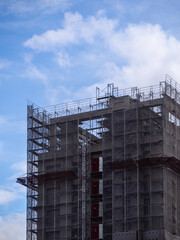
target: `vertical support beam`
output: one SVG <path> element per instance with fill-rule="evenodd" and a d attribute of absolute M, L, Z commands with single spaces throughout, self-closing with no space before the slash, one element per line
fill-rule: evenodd
<path fill-rule="evenodd" d="M 167 224 L 167 220 L 166 213 L 167 213 L 166 206 L 167 206 L 166 201 L 166 183 L 167 185 L 166 180 L 166 168 L 163 163 L 163 213 L 164 219 L 163 226 L 164 224 L 163 228 L 166 229 Z"/>
<path fill-rule="evenodd" d="M 152 229 L 152 183 L 151 185 L 152 180 L 152 176 L 151 172 L 152 168 L 150 166 L 149 169 L 149 185 L 150 183 L 149 190 L 149 194 L 150 200 L 149 201 L 150 215 L 149 213 L 150 217 L 150 229 Z"/>
<path fill-rule="evenodd" d="M 123 175 L 124 180 L 123 178 L 124 184 L 124 230 L 126 233 L 127 229 L 127 203 L 126 205 L 127 201 L 127 192 L 126 194 L 127 186 L 126 171 L 125 167 L 124 170 L 124 177 Z M 126 159 L 126 111 L 124 108 L 124 162 Z"/>
<path fill-rule="evenodd" d="M 140 176 L 139 170 L 139 166 L 137 163 L 137 224 L 138 240 L 141 240 L 140 231 L 140 185 L 139 183 L 140 179 L 139 174 Z M 136 140 L 137 152 L 137 161 L 139 158 L 139 108 L 138 103 L 137 101 L 136 116 L 136 121 L 137 127 L 136 125 L 137 129 L 136 133 L 137 135 L 135 136 L 137 136 Z"/>
<path fill-rule="evenodd" d="M 28 127 L 27 132 L 28 130 L 28 138 L 27 143 L 28 147 L 27 152 L 28 157 L 27 162 L 27 176 L 31 175 L 32 171 L 33 171 L 32 166 L 33 159 L 33 155 L 32 150 L 30 154 L 30 152 L 33 148 L 33 144 L 31 141 L 31 146 L 29 139 L 34 137 L 32 132 L 32 136 L 29 136 L 29 128 L 31 128 L 33 127 L 33 115 L 34 111 L 33 110 L 33 106 L 31 105 L 32 106 L 28 106 L 27 111 L 27 115 Z M 32 192 L 33 190 L 29 188 L 27 191 L 28 194 L 27 199 L 27 240 L 29 240 L 33 239 L 33 235 L 32 228 L 33 228 L 32 223 L 32 210 L 31 208 L 33 199 L 32 198 Z M 31 116 L 32 118 L 30 118 Z"/>
<path fill-rule="evenodd" d="M 56 138 L 57 132 L 57 126 L 55 123 L 53 126 L 53 135 L 54 141 L 53 156 L 54 154 L 53 158 L 54 164 L 53 163 L 54 167 L 54 172 L 58 171 L 56 169 L 56 154 L 57 140 L 57 136 Z M 54 240 L 56 240 L 56 181 L 53 182 L 54 186 L 54 197 L 53 195 L 54 199 L 54 222 L 53 220 L 54 224 Z"/>
<path fill-rule="evenodd" d="M 65 233 L 66 237 L 67 240 L 68 225 L 67 212 L 68 214 L 67 206 L 68 208 L 67 199 L 67 179 L 65 179 L 65 184 L 66 182 L 65 187 L 66 196 L 65 194 L 66 198 L 65 196 L 66 202 L 65 206 L 66 204 L 66 225 L 65 230 L 66 228 L 66 235 Z M 66 157 L 65 168 L 67 171 L 67 162 L 68 148 L 68 122 L 66 122 Z"/>
<path fill-rule="evenodd" d="M 42 239 L 45 239 L 45 184 L 43 181 L 42 185 L 43 183 L 42 196 Z M 44 160 L 45 162 L 44 153 L 44 148 L 43 150 L 43 166 L 42 171 L 44 175 L 45 171 L 45 164 Z M 43 131 L 43 135 L 42 139 L 44 143 L 44 133 L 45 129 L 43 125 L 42 128 L 43 126 L 42 131 Z M 43 117 L 44 119 L 44 115 L 43 113 Z M 42 120 L 45 121 L 45 119 Z"/>
<path fill-rule="evenodd" d="M 112 161 L 113 163 L 115 156 L 115 152 L 114 154 L 115 150 L 114 137 L 114 127 L 115 129 L 114 122 L 114 114 L 115 114 L 113 110 L 112 109 L 111 118 L 111 129 L 112 133 L 110 134 L 112 134 L 111 138 L 112 144 L 111 142 L 112 154 Z M 114 205 L 115 207 L 114 200 L 114 191 L 115 193 L 114 188 L 115 186 L 114 181 L 114 174 L 113 170 L 111 174 L 112 186 L 112 217 L 111 221 L 112 225 L 112 235 L 113 237 L 114 229 L 114 210 L 115 212 Z M 110 88 L 110 85 L 109 86 Z"/>
<path fill-rule="evenodd" d="M 82 146 L 82 240 L 86 240 L 86 140 L 84 141 L 83 139 Z"/>
<path fill-rule="evenodd" d="M 81 224 L 80 219 L 80 196 L 81 182 L 79 177 L 78 179 L 78 200 L 77 198 L 78 203 L 77 201 L 78 207 L 78 239 L 80 239 L 80 228 Z M 78 118 L 78 126 L 77 124 L 78 127 L 77 132 L 78 130 L 77 138 L 78 136 L 77 142 L 78 142 L 77 146 L 78 150 L 77 148 L 78 158 L 78 176 L 80 176 L 80 160 L 81 162 L 80 155 L 80 139 L 79 128 L 80 130 L 79 125 L 80 124 L 79 121 L 80 122 Z"/>
<path fill-rule="evenodd" d="M 150 186 L 149 191 L 149 199 L 150 197 L 149 204 L 149 209 L 150 213 L 149 216 L 150 214 L 149 219 L 150 229 L 152 229 L 152 197 L 151 182 L 151 168 L 150 166 L 149 172 L 150 176 L 149 177 L 149 184 L 150 184 L 149 188 Z M 152 108 L 150 105 L 149 110 L 149 123 L 150 129 L 149 133 L 150 137 L 149 136 L 150 146 L 150 150 L 149 157 L 151 157 L 152 151 L 152 138 L 153 130 L 152 126 L 153 122 L 152 115 Z"/>

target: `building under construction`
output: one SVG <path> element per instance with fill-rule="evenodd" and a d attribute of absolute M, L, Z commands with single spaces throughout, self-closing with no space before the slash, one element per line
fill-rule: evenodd
<path fill-rule="evenodd" d="M 38 107 L 33 104 L 28 104 L 28 138 L 27 161 L 27 176 L 16 180 L 27 187 L 27 240 L 100 240 L 180 240 L 180 86 L 167 75 L 165 80 L 158 85 L 144 88 L 132 88 L 121 90 L 110 83 L 104 91 L 96 90 L 96 97 L 84 100 L 43 108 Z"/>

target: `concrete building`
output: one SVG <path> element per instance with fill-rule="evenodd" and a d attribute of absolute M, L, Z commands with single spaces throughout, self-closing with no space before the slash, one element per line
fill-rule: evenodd
<path fill-rule="evenodd" d="M 27 187 L 27 240 L 77 240 L 81 239 L 128 240 L 180 240 L 180 90 L 179 85 L 167 75 L 165 80 L 158 85 L 139 89 L 135 88 L 120 90 L 112 84 L 108 85 L 104 92 L 97 88 L 95 98 L 44 108 L 37 107 L 33 104 L 28 104 L 28 140 L 27 163 L 27 177 L 16 180 Z"/>

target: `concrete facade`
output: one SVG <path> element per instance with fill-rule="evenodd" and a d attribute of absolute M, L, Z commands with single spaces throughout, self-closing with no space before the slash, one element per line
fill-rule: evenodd
<path fill-rule="evenodd" d="M 95 101 L 89 99 L 89 103 L 83 101 L 73 105 L 56 106 L 52 108 L 42 109 L 30 104 L 28 108 L 28 171 L 27 178 L 20 178 L 19 182 L 28 187 L 27 198 L 27 240 L 98 239 L 111 240 L 176 240 L 180 239 L 180 133 L 180 94 L 178 86 L 172 79 L 168 78 L 157 86 L 142 89 L 132 88 L 123 92 L 112 85 L 108 85 L 106 93 L 102 96 L 99 89 Z"/>

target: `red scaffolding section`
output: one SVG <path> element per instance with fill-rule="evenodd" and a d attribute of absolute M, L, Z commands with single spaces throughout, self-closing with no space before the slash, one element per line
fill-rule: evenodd
<path fill-rule="evenodd" d="M 37 175 L 33 174 L 32 176 L 28 176 L 19 178 L 17 178 L 17 183 L 21 183 L 20 184 L 25 186 L 29 188 L 37 188 L 38 183 L 43 182 L 48 182 L 58 180 L 69 179 L 73 179 L 77 178 L 77 175 L 72 171 L 57 171 L 59 172 L 54 172 L 43 174 Z"/>
<path fill-rule="evenodd" d="M 146 167 L 163 165 L 169 168 L 179 174 L 180 174 L 180 160 L 179 160 L 174 157 L 157 157 L 155 158 L 145 158 L 137 160 L 130 159 L 122 161 L 118 161 L 110 162 L 108 164 L 111 168 L 114 172 L 114 170 L 125 169 L 135 168 L 138 166 L 141 168 Z"/>

